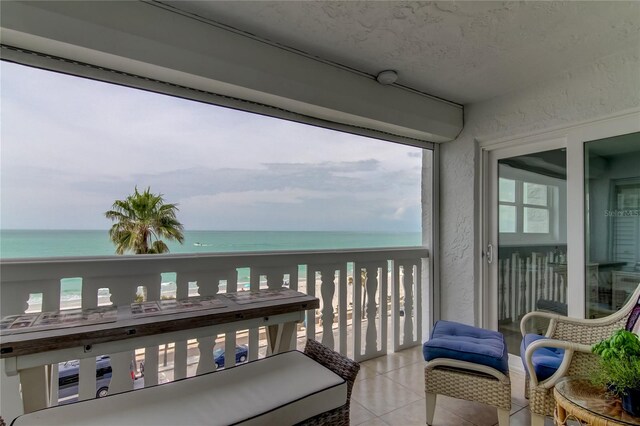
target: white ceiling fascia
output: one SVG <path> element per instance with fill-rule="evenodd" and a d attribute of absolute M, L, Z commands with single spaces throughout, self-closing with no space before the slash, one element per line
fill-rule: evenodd
<path fill-rule="evenodd" d="M 164 9 L 152 4 L 136 2 L 1 2 L 0 34 L 3 44 L 57 56 L 223 95 L 261 103 L 316 118 L 431 142 L 442 142 L 454 139 L 463 128 L 462 106 L 391 86 L 382 86 L 373 79 L 259 41 Z"/>

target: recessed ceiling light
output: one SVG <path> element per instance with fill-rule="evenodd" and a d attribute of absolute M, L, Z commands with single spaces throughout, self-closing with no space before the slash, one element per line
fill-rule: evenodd
<path fill-rule="evenodd" d="M 396 82 L 398 77 L 398 75 L 396 71 L 390 70 L 386 70 L 379 73 L 376 78 L 379 83 L 383 85 L 390 85 Z"/>

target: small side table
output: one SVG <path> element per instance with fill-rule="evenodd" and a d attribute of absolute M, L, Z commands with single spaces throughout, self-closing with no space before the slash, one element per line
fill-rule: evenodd
<path fill-rule="evenodd" d="M 604 389 L 594 386 L 588 379 L 568 377 L 555 385 L 554 392 L 556 403 L 556 409 L 554 415 L 555 424 L 559 426 L 567 426 L 567 420 L 576 420 L 580 425 L 601 426 L 617 426 L 640 425 L 640 418 L 631 416 L 623 410 L 619 399 L 607 396 Z"/>

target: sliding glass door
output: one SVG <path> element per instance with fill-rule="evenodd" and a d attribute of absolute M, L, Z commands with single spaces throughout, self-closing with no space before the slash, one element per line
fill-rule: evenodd
<path fill-rule="evenodd" d="M 517 355 L 520 341 L 520 320 L 528 311 L 539 310 L 580 318 L 596 318 L 605 316 L 620 309 L 640 282 L 640 113 L 631 112 L 562 129 L 526 136 L 516 140 L 481 141 L 483 186 L 481 223 L 483 235 L 482 257 L 479 262 L 483 280 L 480 293 L 480 322 L 484 327 L 500 330 L 507 338 L 509 352 Z M 533 324 L 534 331 L 542 332 L 546 324 Z"/>
<path fill-rule="evenodd" d="M 588 318 L 598 318 L 616 311 L 623 305 L 640 281 L 640 132 L 588 142 L 584 144 L 585 196 L 585 222 L 586 314 Z"/>
<path fill-rule="evenodd" d="M 559 148 L 517 155 L 497 152 L 492 157 L 494 171 L 492 186 L 497 194 L 493 197 L 497 228 L 497 246 L 488 248 L 491 266 L 494 273 L 496 288 L 498 330 L 505 334 L 510 353 L 518 354 L 521 339 L 520 320 L 525 314 L 534 310 L 543 310 L 567 315 L 567 220 L 566 149 Z"/>

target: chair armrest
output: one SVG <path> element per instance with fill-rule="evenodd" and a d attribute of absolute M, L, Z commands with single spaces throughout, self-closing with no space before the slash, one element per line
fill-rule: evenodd
<path fill-rule="evenodd" d="M 537 311 L 533 311 L 524 315 L 520 323 L 520 330 L 523 338 L 527 332 L 526 327 L 527 323 L 531 320 L 537 318 L 549 319 L 550 321 L 549 326 L 545 335 L 549 338 L 552 331 L 552 325 L 556 325 L 554 321 L 569 317 L 561 316 L 562 315 L 546 312 Z"/>
<path fill-rule="evenodd" d="M 537 386 L 540 384 L 536 375 L 532 360 L 533 353 L 538 349 L 547 347 L 564 349 L 565 353 L 561 365 L 555 373 L 541 384 L 546 388 L 550 388 L 554 386 L 560 378 L 565 376 L 571 363 L 574 352 L 591 353 L 591 346 L 574 342 L 551 339 L 542 339 L 531 343 L 527 348 L 525 352 L 525 361 L 530 378 L 532 386 Z"/>
<path fill-rule="evenodd" d="M 521 332 L 523 336 L 526 332 L 526 322 L 535 317 L 550 319 L 550 323 L 546 335 L 548 337 L 552 337 L 555 329 L 558 323 L 575 325 L 577 328 L 591 330 L 595 328 L 601 328 L 608 327 L 607 332 L 612 333 L 618 329 L 624 327 L 624 323 L 636 305 L 640 303 L 640 282 L 636 289 L 622 308 L 618 311 L 605 317 L 593 319 L 584 319 L 576 318 L 543 312 L 532 312 L 525 315 L 521 321 Z"/>
<path fill-rule="evenodd" d="M 560 324 L 572 326 L 576 334 L 582 333 L 593 337 L 595 329 L 606 330 L 608 335 L 616 330 L 624 327 L 624 325 L 616 326 L 620 320 L 624 318 L 624 313 L 620 312 L 606 317 L 594 319 L 582 319 L 544 312 L 534 311 L 524 315 L 520 324 L 520 330 L 523 337 L 526 333 L 526 327 L 528 322 L 535 318 L 542 318 L 550 320 L 545 336 L 551 338 L 556 337 L 556 327 Z M 563 336 L 560 338 L 567 338 L 567 336 Z"/>

